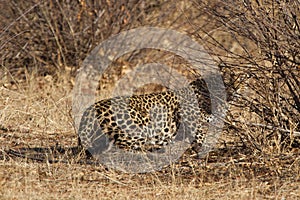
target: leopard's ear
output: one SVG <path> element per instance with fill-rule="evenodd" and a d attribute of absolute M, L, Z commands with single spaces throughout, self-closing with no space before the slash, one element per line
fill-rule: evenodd
<path fill-rule="evenodd" d="M 201 87 L 206 86 L 206 83 L 204 79 L 202 78 L 197 78 L 197 79 L 193 81 L 189 84 L 190 86 Z"/>
<path fill-rule="evenodd" d="M 204 96 L 209 97 L 209 91 L 206 83 L 204 79 L 203 78 L 199 78 L 195 80 L 190 83 L 189 85 L 194 88 L 194 92 L 197 94 L 203 95 Z"/>

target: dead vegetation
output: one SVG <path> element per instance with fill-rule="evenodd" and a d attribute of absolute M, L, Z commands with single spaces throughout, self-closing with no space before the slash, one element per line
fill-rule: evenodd
<path fill-rule="evenodd" d="M 299 187 L 300 165 L 299 159 L 300 105 L 300 54 L 299 1 L 166 1 L 131 1 L 127 2 L 97 1 L 61 1 L 40 1 L 42 2 L 28 1 L 21 3 L 10 1 L 0 3 L 1 12 L 0 19 L 1 26 L 0 45 L 1 66 L 0 75 L 0 199 L 92 199 L 248 199 L 300 199 Z M 205 157 L 198 160 L 186 154 L 177 162 L 161 171 L 147 174 L 125 174 L 96 164 L 80 163 L 74 157 L 68 157 L 65 152 L 60 152 L 66 162 L 53 163 L 15 157 L 6 153 L 8 149 L 28 148 L 26 149 L 57 147 L 69 148 L 78 145 L 71 112 L 72 100 L 72 91 L 75 72 L 88 53 L 98 44 L 113 34 L 140 26 L 156 26 L 183 31 L 205 46 L 218 63 L 227 89 L 230 106 L 224 130 L 215 149 Z M 146 50 L 127 55 L 114 63 L 109 73 L 105 74 L 99 88 L 102 94 L 109 90 L 118 79 L 140 62 L 163 62 L 186 74 L 188 68 L 183 69 L 179 66 L 189 66 L 181 59 L 172 54 Z M 144 92 L 144 88 L 136 90 Z"/>

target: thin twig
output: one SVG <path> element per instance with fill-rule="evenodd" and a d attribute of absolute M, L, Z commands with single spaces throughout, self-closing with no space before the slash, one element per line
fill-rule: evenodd
<path fill-rule="evenodd" d="M 299 137 L 300 136 L 300 132 L 299 131 L 295 131 L 281 128 L 282 127 L 277 127 L 269 125 L 262 124 L 256 123 L 250 123 L 238 121 L 233 121 L 236 122 L 240 123 L 250 126 L 256 126 L 266 128 L 272 130 L 277 130 L 287 133 L 292 133 L 295 137 Z"/>

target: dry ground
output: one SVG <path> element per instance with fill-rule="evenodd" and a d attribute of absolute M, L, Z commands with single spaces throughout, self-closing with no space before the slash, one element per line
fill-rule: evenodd
<path fill-rule="evenodd" d="M 207 1 L 211 3 L 206 5 L 206 1 L 175 1 L 158 1 L 160 6 L 153 6 L 153 1 L 149 1 L 149 5 L 142 3 L 132 12 L 130 5 L 123 7 L 122 2 L 110 5 L 111 0 L 99 5 L 98 9 L 82 1 L 61 1 L 46 1 L 39 7 L 36 1 L 28 1 L 28 6 L 25 2 L 3 1 L 0 5 L 2 12 L 0 23 L 8 32 L 1 35 L 3 59 L 7 57 L 1 64 L 0 73 L 0 199 L 204 199 L 300 199 L 300 148 L 291 148 L 281 149 L 279 145 L 271 146 L 264 128 L 250 130 L 244 122 L 250 118 L 249 113 L 237 110 L 238 115 L 242 122 L 244 133 L 227 126 L 215 149 L 204 158 L 198 160 L 185 155 L 176 163 L 159 172 L 144 174 L 126 174 L 97 165 L 78 161 L 79 157 L 73 157 L 63 153 L 59 154 L 64 162 L 53 163 L 18 157 L 9 153 L 9 149 L 17 150 L 21 148 L 34 151 L 38 147 L 51 152 L 53 147 L 71 148 L 77 146 L 77 138 L 71 114 L 72 106 L 72 89 L 74 85 L 74 74 L 59 74 L 71 65 L 74 72 L 90 50 L 106 37 L 124 30 L 147 25 L 170 28 L 197 35 L 198 39 L 207 33 L 213 36 L 204 38 L 209 48 L 225 62 L 231 63 L 233 67 L 230 71 L 235 75 L 246 75 L 248 65 L 240 66 L 240 59 L 237 63 L 230 61 L 231 55 L 252 55 L 254 61 L 260 64 L 262 54 L 253 41 L 247 41 L 232 33 L 240 31 L 239 25 L 232 31 L 241 16 L 235 0 L 232 5 L 225 1 Z M 176 63 L 182 70 L 182 60 L 177 61 L 173 56 L 158 58 L 149 54 L 148 50 L 137 59 L 138 64 L 143 57 L 147 63 L 164 60 L 176 68 Z M 256 141 L 252 143 L 263 146 L 260 151 L 242 144 L 239 137 L 251 137 L 261 135 L 262 141 L 267 141 L 266 148 Z M 220 23 L 230 18 L 231 9 L 238 18 L 231 19 L 224 29 L 220 29 Z M 214 11 L 223 12 L 225 17 L 210 18 Z M 271 32 L 265 41 L 281 40 Z M 101 84 L 116 80 L 109 73 Z M 61 4 L 69 8 L 69 12 L 63 12 L 56 7 Z M 265 25 L 269 18 L 262 16 L 260 25 Z M 264 40 L 266 34 L 257 40 L 262 42 L 262 47 L 268 49 L 265 45 Z M 94 13 L 95 10 L 103 10 L 102 5 L 108 5 L 105 12 Z M 100 91 L 104 97 L 111 92 L 109 86 L 106 91 Z M 90 22 L 97 22 L 102 15 L 98 26 L 90 26 Z M 248 34 L 248 27 L 243 23 L 242 30 Z M 256 17 L 250 27 L 256 30 Z M 269 30 L 277 20 L 276 16 L 270 23 Z M 56 27 L 65 27 L 64 31 L 50 29 Z M 288 31 L 294 37 L 293 32 L 284 30 L 283 39 Z M 9 67 L 13 75 L 7 72 L 5 67 Z M 299 24 L 293 26 L 295 34 L 297 26 L 299 31 Z M 53 10 L 48 12 L 48 7 L 54 5 Z M 299 49 L 291 43 L 289 48 Z M 38 12 L 28 12 L 34 7 Z M 215 49 L 217 43 L 221 43 L 221 47 Z M 274 26 L 276 33 L 280 28 Z M 247 6 L 244 0 L 241 5 Z M 34 58 L 34 62 L 26 63 Z M 271 0 L 272 7 L 276 4 Z M 30 74 L 25 71 L 30 68 Z M 285 5 L 288 1 L 277 6 Z M 298 8 L 293 4 L 291 8 Z M 53 74 L 45 76 L 40 74 Z M 33 72 L 36 67 L 38 72 Z M 241 72 L 235 70 L 240 68 Z M 17 73 L 21 69 L 22 73 Z"/>
<path fill-rule="evenodd" d="M 217 148 L 206 157 L 200 160 L 190 158 L 186 155 L 179 161 L 159 172 L 144 174 L 126 174 L 106 168 L 100 165 L 79 163 L 70 157 L 66 162 L 53 163 L 36 161 L 24 158 L 20 158 L 7 154 L 7 149 L 30 148 L 40 147 L 46 148 L 57 144 L 65 148 L 75 146 L 77 142 L 71 116 L 72 87 L 73 83 L 70 75 L 61 75 L 56 78 L 51 76 L 39 77 L 33 74 L 27 74 L 26 81 L 18 81 L 14 83 L 10 77 L 3 72 L 0 91 L 0 199 L 296 199 L 300 199 L 299 164 L 299 149 L 293 149 L 287 153 L 273 155 L 267 152 L 259 153 L 251 151 L 239 145 L 228 141 L 225 136 L 221 138 Z"/>

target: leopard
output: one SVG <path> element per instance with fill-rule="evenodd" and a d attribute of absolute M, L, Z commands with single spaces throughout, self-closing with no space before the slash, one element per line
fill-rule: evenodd
<path fill-rule="evenodd" d="M 152 93 L 127 96 L 119 96 L 98 101 L 87 108 L 82 115 L 78 131 L 78 146 L 90 153 L 91 152 L 101 153 L 106 152 L 113 146 L 129 151 L 138 151 L 149 152 L 159 150 L 175 141 L 180 140 L 184 137 L 190 141 L 192 146 L 199 150 L 205 138 L 212 115 L 210 94 L 204 78 L 197 78 L 185 87 L 178 89 L 169 89 L 165 91 Z"/>

